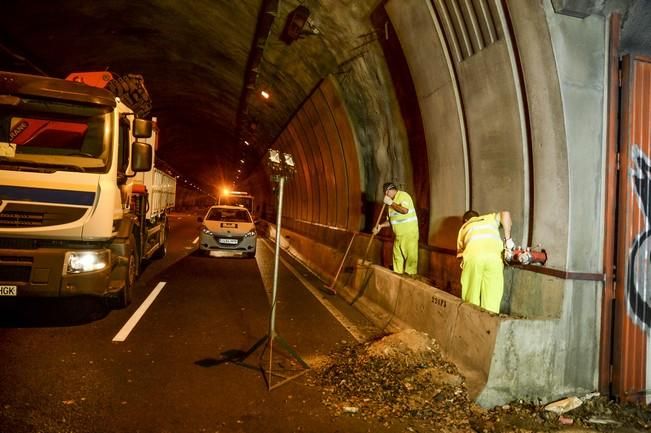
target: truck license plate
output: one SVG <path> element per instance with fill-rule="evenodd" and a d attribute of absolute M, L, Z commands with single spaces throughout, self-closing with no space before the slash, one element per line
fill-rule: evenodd
<path fill-rule="evenodd" d="M 17 286 L 13 285 L 0 285 L 0 296 L 17 296 Z"/>
<path fill-rule="evenodd" d="M 219 242 L 225 244 L 237 244 L 238 242 L 238 240 L 236 239 L 219 239 Z"/>

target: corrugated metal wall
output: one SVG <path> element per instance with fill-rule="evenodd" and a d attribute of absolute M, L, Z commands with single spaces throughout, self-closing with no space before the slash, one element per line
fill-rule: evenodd
<path fill-rule="evenodd" d="M 283 213 L 286 227 L 306 235 L 319 242 L 338 248 L 350 238 L 348 232 L 360 230 L 362 214 L 362 197 L 357 147 L 353 130 L 337 87 L 330 78 L 326 78 L 301 107 L 275 142 L 271 147 L 293 155 L 297 166 L 297 173 L 286 185 L 286 194 Z"/>
<path fill-rule="evenodd" d="M 621 399 L 650 401 L 651 357 L 649 353 L 651 334 L 651 224 L 651 58 L 641 57 L 626 57 L 623 66 L 622 111 L 620 151 L 619 199 L 618 208 L 618 247 L 616 289 L 616 304 L 613 349 L 613 372 L 612 381 L 613 393 Z"/>

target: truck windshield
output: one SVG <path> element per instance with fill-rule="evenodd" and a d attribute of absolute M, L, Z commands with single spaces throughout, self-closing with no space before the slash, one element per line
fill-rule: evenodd
<path fill-rule="evenodd" d="M 243 207 L 251 211 L 252 209 L 252 203 L 253 199 L 249 196 L 227 195 L 229 196 L 221 196 L 219 200 L 219 205 L 227 205 L 234 206 Z"/>
<path fill-rule="evenodd" d="M 109 168 L 111 133 L 111 116 L 107 109 L 59 102 L 22 99 L 18 105 L 6 106 L 0 105 L 0 168 L 8 169 L 56 171 L 105 172 Z"/>

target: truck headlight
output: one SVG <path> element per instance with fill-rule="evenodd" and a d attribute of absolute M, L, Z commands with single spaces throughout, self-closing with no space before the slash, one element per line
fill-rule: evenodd
<path fill-rule="evenodd" d="M 76 274 L 100 270 L 108 267 L 110 260 L 110 250 L 101 250 L 97 251 L 85 251 L 67 252 L 65 261 L 66 265 L 65 270 L 67 274 Z"/>
<path fill-rule="evenodd" d="M 256 235 L 257 233 L 255 229 L 253 229 L 251 230 L 244 235 L 244 237 L 251 237 Z"/>

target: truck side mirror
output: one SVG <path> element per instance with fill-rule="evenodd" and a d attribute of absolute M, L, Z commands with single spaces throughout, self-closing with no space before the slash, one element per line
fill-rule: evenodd
<path fill-rule="evenodd" d="M 153 161 L 153 154 L 152 147 L 148 143 L 136 141 L 132 143 L 131 168 L 133 172 L 143 172 L 151 170 Z"/>
<path fill-rule="evenodd" d="M 133 136 L 136 138 L 150 138 L 152 135 L 153 126 L 152 125 L 152 121 L 144 119 L 134 118 L 132 125 Z"/>

